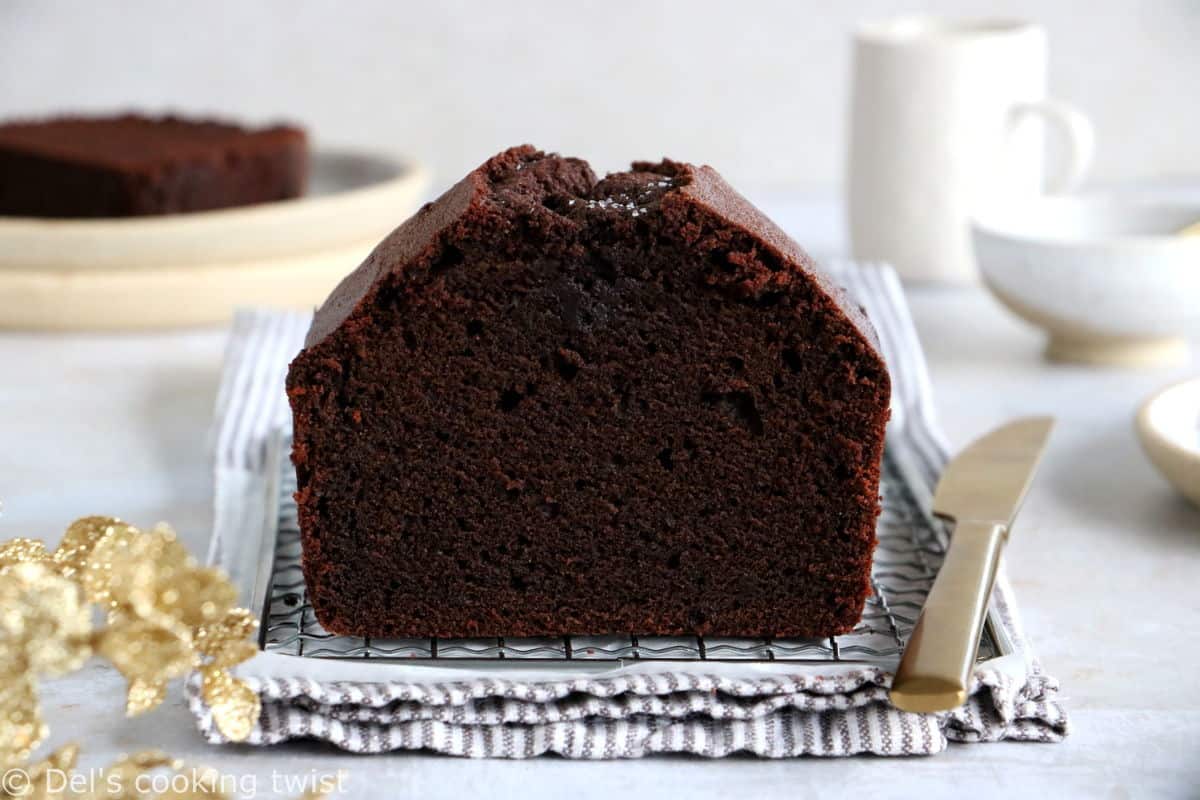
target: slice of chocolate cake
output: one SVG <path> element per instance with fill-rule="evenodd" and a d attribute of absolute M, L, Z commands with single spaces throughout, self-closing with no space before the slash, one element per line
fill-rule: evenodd
<path fill-rule="evenodd" d="M 67 218 L 140 216 L 217 209 L 298 197 L 305 189 L 309 163 L 304 131 L 286 126 L 252 130 L 217 122 L 126 115 L 100 118 L 67 118 L 0 125 L 0 215 Z"/>
<path fill-rule="evenodd" d="M 855 626 L 868 593 L 890 380 L 868 323 L 790 239 L 731 189 L 712 169 L 663 160 L 597 181 L 586 162 L 519 147 L 497 155 L 391 234 L 321 307 L 288 377 L 306 588 L 319 622 L 334 633 L 378 637 L 517 636 L 608 633 L 827 636 Z"/>

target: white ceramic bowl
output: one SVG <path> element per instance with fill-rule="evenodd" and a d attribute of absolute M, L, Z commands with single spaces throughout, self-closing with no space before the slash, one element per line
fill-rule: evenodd
<path fill-rule="evenodd" d="M 1200 508 L 1200 378 L 1195 378 L 1169 387 L 1152 396 L 1141 408 L 1136 418 L 1136 428 L 1142 444 L 1150 460 L 1177 489 Z"/>
<path fill-rule="evenodd" d="M 1187 337 L 1200 331 L 1200 236 L 1180 236 L 1179 231 L 1200 220 L 1200 203 L 1160 204 L 1108 194 L 1040 197 L 1017 206 L 990 209 L 971 224 L 977 261 L 986 286 L 1013 312 L 1049 333 L 1047 356 L 1055 360 L 1128 365 L 1181 361 L 1187 354 Z"/>

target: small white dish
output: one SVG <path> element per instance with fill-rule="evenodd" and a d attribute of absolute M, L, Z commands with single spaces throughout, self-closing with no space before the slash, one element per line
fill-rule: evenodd
<path fill-rule="evenodd" d="M 1143 404 L 1137 415 L 1135 423 L 1138 436 L 1150 460 L 1175 488 L 1200 507 L 1200 378 L 1194 378 L 1162 389 Z"/>
<path fill-rule="evenodd" d="M 1159 203 L 1100 194 L 1040 197 L 1018 205 L 990 209 L 973 220 L 972 232 L 977 261 L 985 283 L 1005 307 L 1050 334 L 1046 355 L 1053 360 L 1129 366 L 1181 362 L 1188 353 L 1187 337 L 1200 331 L 1200 237 L 1178 235 L 1181 230 L 1200 220 L 1200 203 Z"/>
<path fill-rule="evenodd" d="M 360 263 L 380 239 L 415 212 L 430 183 L 422 166 L 368 153 L 319 151 L 313 154 L 309 194 L 297 199 L 219 210 L 170 215 L 113 219 L 43 219 L 0 216 L 0 327 L 35 329 L 126 329 L 193 325 L 227 320 L 235 307 L 246 305 L 310 308 L 323 300 L 339 280 Z"/>

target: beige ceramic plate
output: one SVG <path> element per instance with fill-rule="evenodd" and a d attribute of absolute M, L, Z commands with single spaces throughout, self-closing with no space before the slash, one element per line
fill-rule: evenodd
<path fill-rule="evenodd" d="M 321 152 L 314 155 L 311 193 L 303 198 L 235 209 L 149 218 L 82 220 L 44 220 L 0 216 L 0 326 L 39 329 L 124 329 L 191 325 L 225 320 L 237 305 L 308 307 L 320 302 L 343 275 L 353 269 L 380 239 L 414 212 L 428 189 L 428 176 L 420 166 L 373 155 Z"/>
<path fill-rule="evenodd" d="M 1200 377 L 1171 386 L 1152 396 L 1141 408 L 1136 419 L 1136 428 L 1142 444 L 1150 460 L 1179 491 L 1200 507 Z"/>

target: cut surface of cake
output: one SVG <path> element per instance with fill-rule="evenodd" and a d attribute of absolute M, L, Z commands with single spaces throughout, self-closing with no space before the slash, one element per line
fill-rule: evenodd
<path fill-rule="evenodd" d="M 282 126 L 253 130 L 220 122 L 126 115 L 109 117 L 68 117 L 0 125 L 0 215 L 62 218 L 128 217 L 218 209 L 299 197 L 304 192 L 308 173 L 308 151 L 305 133 L 298 128 Z"/>
<path fill-rule="evenodd" d="M 524 146 L 493 157 L 391 234 L 322 304 L 288 376 L 306 587 L 319 623 L 336 634 L 381 637 L 549 636 L 610 633 L 814 637 L 846 632 L 858 622 L 869 590 L 890 379 L 868 321 L 800 248 L 708 168 L 674 162 L 642 163 L 597 181 L 587 163 Z"/>

